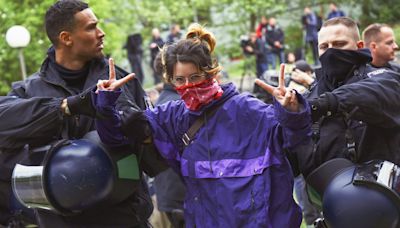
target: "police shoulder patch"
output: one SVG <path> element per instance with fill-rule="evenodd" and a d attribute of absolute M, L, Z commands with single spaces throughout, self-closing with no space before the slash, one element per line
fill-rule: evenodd
<path fill-rule="evenodd" d="M 368 77 L 370 77 L 382 74 L 389 71 L 389 70 L 382 68 L 380 69 L 379 69 L 372 71 L 368 73 L 367 74 Z"/>

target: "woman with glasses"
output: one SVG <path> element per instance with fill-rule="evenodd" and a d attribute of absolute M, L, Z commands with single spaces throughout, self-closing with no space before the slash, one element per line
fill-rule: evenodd
<path fill-rule="evenodd" d="M 305 100 L 294 91 L 287 90 L 284 85 L 284 66 L 281 67 L 281 73 L 278 87 L 273 87 L 258 80 L 255 82 L 275 97 L 274 105 L 268 105 L 248 94 L 239 94 L 232 82 L 221 86 L 216 79 L 221 68 L 212 56 L 216 41 L 213 35 L 197 23 L 189 27 L 186 38 L 164 47 L 158 56 L 165 81 L 173 85 L 182 98 L 139 113 L 134 117 L 120 117 L 121 111 L 112 105 L 118 94 L 113 87 L 109 86 L 114 79 L 111 71 L 110 80 L 99 81 L 98 86 L 97 109 L 111 118 L 97 120 L 98 132 L 105 143 L 119 145 L 138 140 L 139 133 L 146 132 L 147 126 L 151 129 L 151 140 L 165 159 L 182 177 L 187 188 L 185 200 L 185 222 L 188 227 L 299 227 L 301 222 L 301 210 L 292 198 L 293 180 L 291 168 L 285 156 L 284 149 L 293 147 L 308 139 L 310 131 L 310 111 Z M 188 132 L 194 124 L 198 124 L 201 118 L 200 126 L 192 138 Z M 148 126 L 135 124 L 141 118 L 148 119 Z M 120 129 L 120 119 L 128 123 L 129 129 Z"/>

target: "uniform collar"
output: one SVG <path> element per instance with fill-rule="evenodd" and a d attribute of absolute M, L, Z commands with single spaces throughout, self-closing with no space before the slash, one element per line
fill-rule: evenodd
<path fill-rule="evenodd" d="M 55 61 L 55 50 L 52 45 L 48 50 L 47 54 L 47 58 L 43 62 L 39 72 L 40 77 L 47 82 L 61 87 L 68 91 L 72 94 L 74 94 L 74 92 L 68 88 L 65 81 L 61 77 L 59 72 L 51 66 L 50 61 Z M 92 86 L 96 85 L 99 78 L 104 78 L 108 77 L 108 73 L 106 65 L 107 65 L 106 61 L 103 57 L 102 59 L 96 59 L 92 60 L 89 64 L 89 73 L 84 85 L 83 90 L 85 90 Z"/>

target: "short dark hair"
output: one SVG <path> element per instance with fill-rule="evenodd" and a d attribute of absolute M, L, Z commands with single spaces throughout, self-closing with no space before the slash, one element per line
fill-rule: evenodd
<path fill-rule="evenodd" d="M 354 32 L 354 38 L 356 41 L 360 40 L 360 36 L 358 26 L 356 22 L 352 19 L 348 17 L 336 17 L 326 21 L 322 24 L 322 28 L 330 26 L 338 25 L 342 25 L 350 29 Z"/>
<path fill-rule="evenodd" d="M 373 41 L 377 42 L 381 40 L 382 39 L 380 35 L 381 31 L 382 28 L 386 27 L 390 28 L 387 24 L 375 23 L 374 23 L 370 25 L 365 29 L 364 30 L 362 34 L 363 39 L 367 47 Z"/>
<path fill-rule="evenodd" d="M 72 31 L 75 25 L 74 15 L 79 12 L 85 9 L 89 8 L 88 4 L 82 1 L 78 0 L 59 0 L 50 7 L 47 11 L 45 17 L 45 27 L 48 37 L 52 43 L 56 46 L 58 45 L 58 37 L 61 31 Z"/>

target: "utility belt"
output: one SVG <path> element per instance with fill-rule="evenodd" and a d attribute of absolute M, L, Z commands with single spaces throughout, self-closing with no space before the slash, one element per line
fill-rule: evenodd
<path fill-rule="evenodd" d="M 30 208 L 38 208 L 51 211 L 63 215 L 73 215 L 92 208 L 104 205 L 112 205 L 121 202 L 130 196 L 135 193 L 140 183 L 140 173 L 137 158 L 130 150 L 110 149 L 101 144 L 98 136 L 96 132 L 91 132 L 86 135 L 84 139 L 74 140 L 61 140 L 54 144 L 32 149 L 28 152 L 34 157 L 42 157 L 41 165 L 27 165 L 17 164 L 14 169 L 12 175 L 12 188 L 15 198 L 24 206 Z"/>

